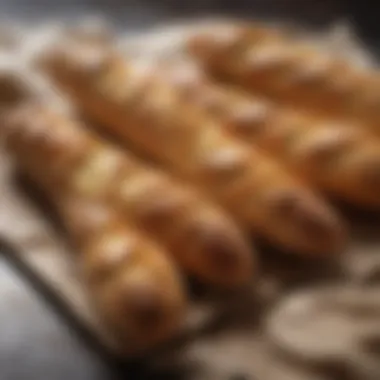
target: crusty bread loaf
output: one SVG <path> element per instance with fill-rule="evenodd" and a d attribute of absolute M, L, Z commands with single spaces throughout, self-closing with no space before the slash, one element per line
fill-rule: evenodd
<path fill-rule="evenodd" d="M 3 122 L 1 133 L 2 137 L 6 137 L 7 148 L 19 169 L 42 190 L 54 207 L 73 245 L 78 250 L 78 259 L 83 280 L 95 310 L 115 338 L 121 353 L 136 354 L 151 348 L 170 339 L 183 326 L 187 300 L 185 288 L 177 268 L 170 258 L 168 252 L 130 223 L 117 212 L 115 208 L 103 201 L 87 198 L 73 192 L 60 180 L 68 176 L 70 172 L 64 161 L 70 162 L 79 146 L 72 135 L 43 130 L 41 122 L 30 109 L 14 109 Z"/>
<path fill-rule="evenodd" d="M 321 113 L 325 115 L 337 115 L 363 121 L 365 126 L 378 135 L 380 134 L 380 112 L 378 107 L 380 96 L 380 77 L 375 70 L 357 66 L 340 57 L 331 55 L 293 37 L 284 34 L 275 28 L 251 25 L 229 25 L 196 33 L 190 37 L 187 46 L 191 54 L 211 73 L 220 78 L 239 84 L 248 90 L 259 91 L 289 104 L 301 106 L 315 113 Z"/>
<path fill-rule="evenodd" d="M 380 206 L 380 143 L 362 125 L 349 122 L 343 119 L 316 118 L 307 113 L 283 106 L 257 95 L 249 95 L 232 87 L 214 83 L 198 66 L 178 62 L 165 64 L 157 68 L 159 74 L 167 79 L 185 99 L 216 118 L 219 122 L 220 127 L 255 147 L 259 147 L 271 153 L 287 166 L 316 188 L 355 204 L 370 206 Z"/>
<path fill-rule="evenodd" d="M 342 226 L 334 211 L 302 184 L 298 182 L 281 167 L 268 157 L 224 133 L 214 120 L 181 100 L 173 87 L 166 84 L 153 74 L 130 65 L 119 55 L 103 45 L 91 44 L 70 40 L 67 44 L 61 42 L 40 57 L 39 64 L 65 90 L 88 117 L 94 120 L 127 144 L 133 144 L 176 174 L 185 178 L 217 200 L 246 228 L 287 249 L 317 254 L 339 250 L 342 246 Z"/>

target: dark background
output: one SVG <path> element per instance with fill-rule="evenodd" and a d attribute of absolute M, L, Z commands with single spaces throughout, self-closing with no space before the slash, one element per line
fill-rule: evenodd
<path fill-rule="evenodd" d="M 185 0 L 65 0 L 60 1 L 48 0 L 0 0 L 0 9 L 2 18 L 15 17 L 35 21 L 43 20 L 50 17 L 69 18 L 76 18 L 92 13 L 105 14 L 124 28 L 140 28 L 152 23 L 169 19 L 209 14 L 246 15 L 254 16 L 285 17 L 316 25 L 323 25 L 335 19 L 344 17 L 354 10 L 356 14 L 367 13 L 368 20 L 372 14 L 373 23 L 376 23 L 377 12 L 380 8 L 375 1 L 313 0 Z"/>
<path fill-rule="evenodd" d="M 379 46 L 380 29 L 377 19 L 380 7 L 375 0 L 370 1 L 282 0 L 158 0 L 51 0 L 0 0 L 0 19 L 8 21 L 14 19 L 38 24 L 51 18 L 68 19 L 91 15 L 106 15 L 111 22 L 124 29 L 140 29 L 160 22 L 177 20 L 183 18 L 210 15 L 240 15 L 258 17 L 283 18 L 297 21 L 316 27 L 323 27 L 337 20 L 350 19 L 358 33 L 375 49 Z M 101 359 L 73 330 L 69 328 L 65 321 L 46 299 L 32 288 L 19 271 L 15 271 L 0 257 L 0 380 L 65 380 L 110 379 L 116 376 L 107 363 Z M 128 378 L 135 378 L 131 369 L 128 373 Z"/>
<path fill-rule="evenodd" d="M 257 17 L 282 18 L 293 20 L 317 27 L 326 25 L 337 19 L 348 19 L 354 24 L 357 31 L 376 50 L 379 46 L 380 31 L 378 17 L 380 10 L 380 3 L 374 0 L 0 0 L 0 19 L 15 18 L 37 23 L 50 18 L 68 19 L 79 18 L 90 14 L 105 15 L 114 23 L 124 29 L 140 29 L 153 24 L 167 20 L 218 14 L 227 15 L 240 15 Z"/>

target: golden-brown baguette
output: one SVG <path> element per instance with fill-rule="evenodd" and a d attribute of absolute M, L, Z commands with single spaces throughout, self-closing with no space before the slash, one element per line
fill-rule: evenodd
<path fill-rule="evenodd" d="M 181 184 L 165 174 L 144 164 L 133 155 L 119 150 L 89 131 L 73 116 L 48 109 L 45 105 L 30 104 L 13 113 L 4 129 L 8 131 L 7 146 L 20 163 L 25 166 L 44 187 L 59 192 L 64 190 L 88 199 L 105 199 L 109 202 L 134 224 L 146 231 L 150 237 L 164 246 L 185 271 L 203 281 L 214 285 L 228 287 L 241 286 L 249 282 L 256 268 L 253 263 L 255 252 L 233 221 L 219 208 L 188 187 Z"/>
<path fill-rule="evenodd" d="M 213 75 L 238 84 L 248 90 L 259 91 L 292 105 L 298 105 L 314 112 L 326 115 L 337 115 L 351 118 L 365 122 L 365 126 L 380 135 L 380 113 L 379 109 L 380 89 L 380 77 L 375 70 L 358 66 L 341 57 L 334 56 L 311 45 L 285 35 L 275 28 L 265 27 L 231 25 L 224 27 L 224 33 L 222 27 L 193 34 L 187 42 L 188 51 Z"/>
<path fill-rule="evenodd" d="M 181 100 L 174 88 L 167 85 L 152 73 L 138 70 L 115 52 L 102 46 L 71 41 L 67 45 L 61 44 L 45 53 L 39 60 L 40 66 L 65 90 L 88 117 L 94 120 L 127 144 L 133 144 L 174 172 L 192 183 L 213 197 L 221 204 L 246 228 L 287 249 L 314 254 L 320 254 L 340 250 L 344 238 L 342 223 L 331 208 L 268 157 L 224 133 L 214 120 Z"/>
<path fill-rule="evenodd" d="M 351 123 L 343 119 L 313 118 L 310 114 L 277 104 L 258 95 L 249 96 L 245 93 L 234 88 L 220 85 L 214 82 L 196 65 L 180 62 L 174 62 L 157 67 L 158 74 L 167 79 L 185 99 L 216 118 L 220 123 L 220 127 L 254 146 L 258 146 L 271 153 L 310 184 L 337 197 L 353 203 L 368 206 L 380 206 L 380 144 L 362 125 Z"/>
<path fill-rule="evenodd" d="M 183 327 L 187 301 L 183 284 L 175 266 L 169 257 L 168 253 L 156 244 L 121 217 L 115 209 L 104 203 L 65 195 L 58 197 L 56 192 L 52 197 L 69 235 L 80 254 L 79 260 L 84 281 L 92 304 L 99 315 L 116 339 L 122 353 L 131 354 L 139 354 L 169 340 Z"/>

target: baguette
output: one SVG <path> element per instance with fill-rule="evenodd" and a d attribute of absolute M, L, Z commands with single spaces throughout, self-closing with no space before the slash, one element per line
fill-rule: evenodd
<path fill-rule="evenodd" d="M 376 134 L 380 134 L 380 113 L 379 109 L 380 89 L 380 78 L 377 71 L 352 64 L 346 59 L 332 56 L 306 43 L 282 34 L 280 30 L 273 28 L 268 28 L 243 25 L 232 27 L 226 26 L 221 38 L 221 29 L 204 31 L 191 36 L 187 42 L 187 49 L 209 72 L 218 77 L 238 84 L 247 90 L 255 92 L 259 91 L 276 99 L 290 104 L 299 106 L 318 114 L 347 117 L 356 121 L 361 120 L 367 128 Z"/>
<path fill-rule="evenodd" d="M 184 285 L 175 267 L 164 250 L 119 215 L 114 208 L 104 202 L 85 199 L 71 193 L 50 176 L 55 174 L 55 179 L 68 174 L 60 164 L 64 162 L 65 148 L 69 158 L 74 158 L 74 152 L 79 146 L 75 141 L 74 136 L 59 134 L 55 139 L 38 127 L 39 119 L 34 119 L 31 111 L 14 104 L 9 114 L 4 118 L 0 137 L 5 137 L 6 147 L 20 170 L 42 190 L 56 210 L 69 238 L 78 251 L 82 278 L 90 300 L 96 312 L 114 338 L 121 354 L 139 354 L 169 340 L 183 325 L 187 301 Z M 35 152 L 40 147 L 46 151 Z M 53 171 L 63 169 L 61 173 Z"/>
<path fill-rule="evenodd" d="M 122 218 L 113 208 L 103 203 L 85 200 L 67 195 L 58 197 L 56 191 L 52 196 L 69 235 L 80 253 L 80 262 L 84 281 L 93 305 L 102 320 L 116 339 L 121 353 L 140 354 L 162 343 L 166 342 L 178 332 L 184 321 L 187 299 L 182 281 L 166 252 Z"/>
<path fill-rule="evenodd" d="M 110 203 L 132 222 L 167 249 L 180 266 L 188 273 L 205 282 L 218 286 L 229 287 L 242 286 L 251 279 L 254 269 L 254 252 L 234 222 L 221 210 L 187 187 L 179 183 L 160 171 L 147 166 L 132 155 L 118 150 L 88 130 L 73 116 L 47 108 L 44 104 L 30 104 L 15 112 L 7 125 L 8 134 L 7 145 L 18 161 L 22 162 L 44 187 L 59 192 L 64 188 L 66 192 L 91 200 L 105 200 Z"/>
<path fill-rule="evenodd" d="M 182 101 L 174 89 L 149 71 L 145 72 L 128 63 L 112 49 L 94 44 L 85 44 L 71 41 L 67 44 L 52 47 L 39 57 L 38 63 L 71 97 L 90 119 L 95 121 L 127 144 L 133 144 L 179 176 L 184 178 L 215 199 L 233 215 L 245 229 L 254 232 L 280 247 L 301 253 L 322 254 L 341 250 L 344 238 L 342 223 L 332 210 L 323 201 L 266 156 L 224 133 L 215 121 Z"/>
<path fill-rule="evenodd" d="M 187 101 L 195 105 L 220 121 L 220 127 L 254 146 L 258 146 L 272 154 L 314 187 L 350 202 L 366 206 L 380 206 L 380 143 L 367 131 L 359 125 L 342 120 L 326 119 L 318 119 L 296 110 L 282 106 L 258 96 L 250 96 L 230 87 L 218 85 L 210 80 L 198 66 L 179 63 L 163 65 L 157 69 L 160 75 L 165 77 Z"/>

